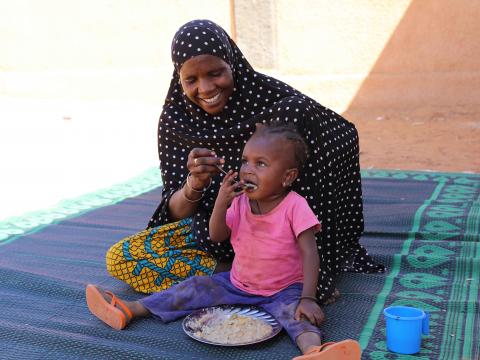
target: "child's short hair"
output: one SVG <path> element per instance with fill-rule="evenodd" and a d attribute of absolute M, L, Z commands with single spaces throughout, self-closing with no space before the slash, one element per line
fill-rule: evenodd
<path fill-rule="evenodd" d="M 294 156 L 296 165 L 300 171 L 303 168 L 309 155 L 309 150 L 307 145 L 304 139 L 298 132 L 294 124 L 293 123 L 289 123 L 277 121 L 271 121 L 273 122 L 262 124 L 257 124 L 255 134 L 262 135 L 277 135 L 281 136 L 286 140 L 292 143 L 294 148 Z"/>

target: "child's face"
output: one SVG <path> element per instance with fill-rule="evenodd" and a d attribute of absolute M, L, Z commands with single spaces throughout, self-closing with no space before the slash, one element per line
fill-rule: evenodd
<path fill-rule="evenodd" d="M 246 193 L 250 199 L 268 201 L 285 192 L 288 187 L 284 185 L 290 185 L 296 177 L 297 172 L 296 168 L 294 177 L 291 176 L 292 168 L 295 168 L 293 157 L 293 147 L 291 143 L 279 136 L 272 135 L 264 136 L 258 135 L 249 139 L 244 148 L 242 156 L 242 162 L 239 175 L 241 180 L 255 185 L 258 187 L 252 190 L 247 188 Z"/>

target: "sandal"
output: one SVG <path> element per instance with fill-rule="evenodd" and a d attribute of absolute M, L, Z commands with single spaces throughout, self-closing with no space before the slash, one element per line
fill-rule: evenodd
<path fill-rule="evenodd" d="M 294 358 L 293 360 L 360 360 L 361 356 L 361 350 L 360 346 L 358 342 L 354 340 L 349 339 L 338 342 L 328 342 L 321 345 L 313 347 L 307 352 L 303 355 Z"/>
<path fill-rule="evenodd" d="M 117 330 L 123 330 L 133 317 L 133 315 L 129 308 L 118 298 L 110 291 L 104 291 L 107 295 L 111 296 L 111 302 L 107 301 L 99 290 L 95 285 L 89 284 L 86 288 L 86 299 L 88 307 L 91 313 L 111 327 Z"/>

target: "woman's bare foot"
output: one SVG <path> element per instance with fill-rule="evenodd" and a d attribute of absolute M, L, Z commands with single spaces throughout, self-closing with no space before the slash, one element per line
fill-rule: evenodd
<path fill-rule="evenodd" d="M 336 287 L 335 290 L 333 294 L 330 298 L 325 301 L 324 301 L 323 305 L 327 305 L 335 303 L 341 296 L 341 294 L 340 292 Z"/>

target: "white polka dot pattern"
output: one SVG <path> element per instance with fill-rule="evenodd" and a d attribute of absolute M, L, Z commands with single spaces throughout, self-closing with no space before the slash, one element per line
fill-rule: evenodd
<path fill-rule="evenodd" d="M 170 197 L 180 186 L 188 172 L 186 165 L 188 153 L 193 147 L 208 147 L 225 158 L 227 168 L 238 169 L 243 146 L 253 132 L 256 123 L 277 120 L 294 123 L 310 147 L 310 157 L 293 189 L 305 197 L 322 224 L 322 231 L 317 238 L 321 264 L 318 289 L 319 299 L 327 298 L 333 294 L 335 276 L 342 271 L 375 272 L 383 271 L 383 266 L 375 263 L 358 242 L 364 227 L 359 157 L 358 134 L 353 124 L 282 82 L 254 71 L 235 44 L 221 27 L 208 20 L 195 20 L 184 25 L 177 32 L 172 42 L 172 59 L 175 69 L 159 122 L 158 133 L 160 165 L 164 188 L 160 205 L 150 221 L 149 227 L 161 225 L 169 222 L 167 208 Z M 230 65 L 234 77 L 235 87 L 227 105 L 222 112 L 216 115 L 210 115 L 187 99 L 180 85 L 178 71 L 186 60 L 200 54 L 208 54 L 220 57 Z M 194 217 L 193 226 L 198 243 L 220 261 L 231 261 L 234 255 L 230 243 L 211 243 L 208 234 L 208 223 L 221 178 L 214 179 Z"/>

